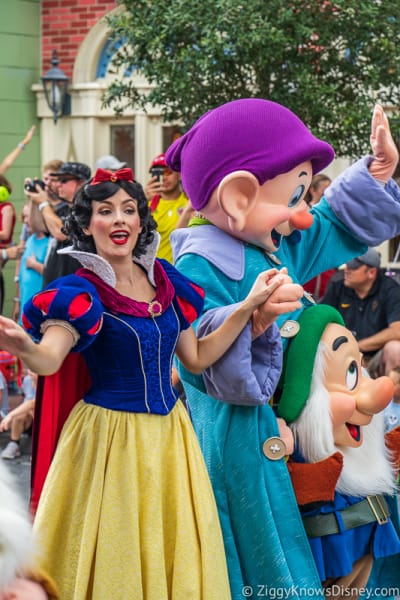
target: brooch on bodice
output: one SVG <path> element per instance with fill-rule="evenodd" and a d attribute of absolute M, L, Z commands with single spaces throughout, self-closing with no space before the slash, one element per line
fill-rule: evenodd
<path fill-rule="evenodd" d="M 162 313 L 162 306 L 160 302 L 156 300 L 152 301 L 148 304 L 148 311 L 151 316 L 154 317 L 160 316 Z"/>

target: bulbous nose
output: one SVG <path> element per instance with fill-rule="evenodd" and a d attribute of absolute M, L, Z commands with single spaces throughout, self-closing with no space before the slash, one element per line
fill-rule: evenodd
<path fill-rule="evenodd" d="M 357 408 L 361 413 L 368 414 L 376 414 L 382 411 L 390 402 L 393 396 L 394 390 L 394 385 L 392 381 L 389 377 L 383 376 L 376 379 L 365 377 L 363 378 L 357 398 L 356 402 Z"/>
<path fill-rule="evenodd" d="M 313 222 L 313 216 L 307 208 L 306 210 L 296 211 L 290 216 L 289 221 L 290 226 L 296 229 L 302 230 L 310 228 Z"/>

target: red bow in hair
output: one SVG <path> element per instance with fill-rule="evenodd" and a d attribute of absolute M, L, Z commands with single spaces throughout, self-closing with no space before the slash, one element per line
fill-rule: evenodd
<path fill-rule="evenodd" d="M 96 171 L 92 181 L 90 185 L 95 185 L 104 182 L 110 181 L 114 183 L 120 180 L 124 180 L 132 183 L 134 182 L 134 178 L 132 169 L 128 168 L 124 168 L 117 170 L 113 172 L 99 168 Z"/>

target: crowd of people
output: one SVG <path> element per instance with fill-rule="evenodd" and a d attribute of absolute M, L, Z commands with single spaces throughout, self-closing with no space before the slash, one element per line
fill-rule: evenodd
<path fill-rule="evenodd" d="M 40 554 L 2 580 L 0 559 L 0 600 L 23 599 L 24 586 L 32 586 L 31 599 L 93 600 L 112 599 L 237 600 L 261 590 L 319 589 L 339 600 L 350 590 L 356 599 L 368 585 L 396 582 L 400 560 L 398 516 L 390 501 L 395 496 L 400 439 L 400 284 L 385 275 L 376 247 L 400 232 L 400 192 L 392 177 L 399 158 L 383 108 L 375 106 L 371 129 L 372 157 L 362 159 L 335 180 L 320 172 L 334 159 L 331 146 L 315 137 L 290 110 L 269 101 L 252 99 L 230 102 L 210 112 L 150 163 L 148 181 L 139 184 L 126 163 L 111 155 L 99 157 L 92 169 L 82 162 L 54 160 L 43 165 L 41 179 L 25 178 L 20 240 L 13 240 L 17 218 L 4 172 L 33 137 L 34 127 L 0 167 L 0 235 L 2 263 L 15 259 L 14 304 L 11 319 L 0 312 L 0 348 L 21 360 L 23 374 L 18 405 L 9 411 L 7 383 L 0 369 L 1 431 L 8 439 L 0 457 L 8 462 L 21 456 L 21 436 L 32 435 L 31 517 Z M 371 470 L 363 485 L 355 476 L 375 435 L 383 440 L 373 446 L 382 476 Z M 370 231 L 362 222 L 376 213 L 377 202 L 389 217 Z M 310 419 L 321 418 L 324 409 L 323 433 L 315 443 Z M 325 408 L 314 408 L 313 390 L 321 389 Z M 325 471 L 303 470 L 321 461 Z M 332 528 L 333 515 L 346 525 Z M 393 462 L 388 461 L 385 443 L 392 453 Z M 4 281 L 0 281 L 1 302 L 4 298 Z M 385 562 L 374 572 L 377 557 Z M 272 140 L 280 139 L 279 151 Z"/>

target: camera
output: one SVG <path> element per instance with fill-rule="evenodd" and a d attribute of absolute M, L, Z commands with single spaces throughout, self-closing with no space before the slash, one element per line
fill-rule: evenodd
<path fill-rule="evenodd" d="M 157 179 L 157 181 L 161 181 L 164 171 L 165 170 L 164 167 L 153 167 L 150 169 L 150 173 L 152 177 L 156 177 Z"/>
<path fill-rule="evenodd" d="M 27 182 L 24 187 L 25 191 L 35 193 L 37 193 L 36 185 L 40 186 L 44 191 L 45 187 L 45 182 L 39 179 L 35 178 L 30 182 Z"/>

